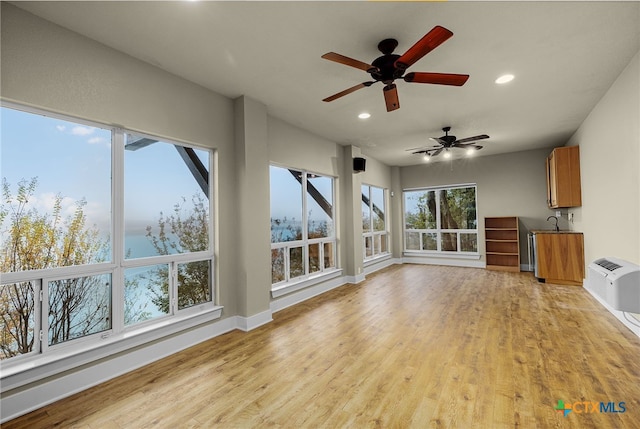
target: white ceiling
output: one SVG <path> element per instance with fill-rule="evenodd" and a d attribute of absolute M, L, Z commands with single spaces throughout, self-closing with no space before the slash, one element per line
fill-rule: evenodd
<path fill-rule="evenodd" d="M 269 114 L 340 144 L 361 146 L 363 154 L 395 166 L 421 163 L 421 158 L 405 150 L 431 144 L 427 137 L 441 137 L 443 126 L 452 126 L 452 133 L 460 138 L 483 134 L 490 134 L 478 156 L 562 145 L 572 135 L 640 47 L 640 2 L 599 2 L 377 2 L 361 1 L 155 2 L 44 2 L 14 2 L 21 8 L 233 99 L 243 94 L 266 104 Z M 327 104 L 321 99 L 371 78 L 365 72 L 320 58 L 330 50 L 370 64 L 379 54 L 377 43 L 384 38 L 395 38 L 400 42 L 396 52 L 400 55 L 436 25 L 447 27 L 455 35 L 407 70 L 470 74 L 468 82 L 462 87 L 397 82 L 401 109 L 387 113 L 380 82 Z M 513 82 L 499 87 L 493 80 L 506 72 L 516 75 Z M 356 118 L 359 112 L 368 111 L 373 116 L 366 121 Z"/>

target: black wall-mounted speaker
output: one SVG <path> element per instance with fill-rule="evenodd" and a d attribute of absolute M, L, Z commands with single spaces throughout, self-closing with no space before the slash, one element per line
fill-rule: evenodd
<path fill-rule="evenodd" d="M 354 172 L 358 173 L 360 172 L 364 172 L 366 167 L 366 159 L 364 158 L 357 157 L 353 158 L 353 168 Z"/>

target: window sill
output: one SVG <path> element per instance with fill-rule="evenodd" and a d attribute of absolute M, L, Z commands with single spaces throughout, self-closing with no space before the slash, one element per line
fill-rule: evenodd
<path fill-rule="evenodd" d="M 438 265 L 453 266 L 473 268 L 484 268 L 485 266 L 480 254 L 470 254 L 465 255 L 455 254 L 431 253 L 419 252 L 404 252 L 402 260 L 403 263 L 409 263 L 433 265 Z"/>
<path fill-rule="evenodd" d="M 336 270 L 327 271 L 295 281 L 273 287 L 271 291 L 272 298 L 277 298 L 290 293 L 336 278 L 342 276 L 342 269 L 334 269 Z"/>
<path fill-rule="evenodd" d="M 471 253 L 465 254 L 453 252 L 435 252 L 413 251 L 405 251 L 403 254 L 404 257 L 425 257 L 432 258 L 455 259 L 479 260 L 481 255 L 478 253 Z"/>
<path fill-rule="evenodd" d="M 379 263 L 392 257 L 391 253 L 385 253 L 378 255 L 364 259 L 363 264 L 365 267 Z"/>
<path fill-rule="evenodd" d="M 12 389 L 31 382 L 119 353 L 156 341 L 160 341 L 164 338 L 172 336 L 178 333 L 221 318 L 223 306 L 214 306 L 197 313 L 187 314 L 166 319 L 157 323 L 149 324 L 114 335 L 107 336 L 97 341 L 85 342 L 81 344 L 72 342 L 43 354 L 37 354 L 33 356 L 26 356 L 22 359 L 18 359 L 15 363 L 3 363 L 1 376 L 3 384 L 3 390 Z"/>

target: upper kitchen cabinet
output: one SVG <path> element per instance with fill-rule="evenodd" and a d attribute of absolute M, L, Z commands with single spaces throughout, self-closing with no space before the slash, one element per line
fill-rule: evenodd
<path fill-rule="evenodd" d="M 581 190 L 580 167 L 579 146 L 556 147 L 548 157 L 546 161 L 547 179 L 547 203 L 550 208 L 564 208 L 581 206 Z"/>

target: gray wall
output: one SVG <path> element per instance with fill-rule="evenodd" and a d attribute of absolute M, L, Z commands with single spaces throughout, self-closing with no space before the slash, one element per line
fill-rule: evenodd
<path fill-rule="evenodd" d="M 584 231 L 585 243 L 585 263 L 588 264 L 595 259 L 607 256 L 618 257 L 640 265 L 640 51 L 634 57 L 612 86 L 595 107 L 576 133 L 570 139 L 568 145 L 580 145 L 582 193 L 582 207 L 572 210 L 575 217 L 575 229 Z"/>
<path fill-rule="evenodd" d="M 359 192 L 362 181 L 388 188 L 390 184 L 390 167 L 369 158 L 366 173 L 354 174 L 351 167 L 351 155 L 345 155 L 344 147 L 270 116 L 264 104 L 246 97 L 232 100 L 30 14 L 7 3 L 2 3 L 2 70 L 1 79 L 2 99 L 76 117 L 211 148 L 216 151 L 215 203 L 216 207 L 216 281 L 220 303 L 225 307 L 223 317 L 238 315 L 246 317 L 268 311 L 270 302 L 269 211 L 268 167 L 271 162 L 337 177 L 338 218 L 339 224 L 338 258 L 347 276 L 361 274 L 361 227 L 359 199 L 356 212 L 346 197 L 355 189 Z M 360 156 L 359 148 L 347 146 L 356 156 Z"/>
<path fill-rule="evenodd" d="M 506 154 L 438 162 L 432 162 L 400 169 L 400 182 L 403 189 L 472 183 L 477 184 L 477 212 L 479 225 L 479 251 L 482 255 L 481 261 L 485 261 L 484 228 L 484 218 L 494 216 L 520 216 L 520 242 L 521 264 L 529 265 L 526 234 L 533 229 L 549 229 L 552 224 L 546 222 L 546 217 L 556 214 L 546 205 L 546 179 L 545 160 L 552 148 L 550 148 Z M 567 230 L 566 221 L 559 224 Z M 396 203 L 400 203 L 402 197 L 396 199 Z"/>
<path fill-rule="evenodd" d="M 81 118 L 212 148 L 217 151 L 217 202 L 233 202 L 237 193 L 234 165 L 234 112 L 233 101 L 173 75 L 25 12 L 3 2 L 2 7 L 2 62 L 1 87 L 3 99 Z M 219 228 L 217 237 L 219 248 L 227 250 L 216 255 L 216 263 L 220 297 L 227 309 L 226 314 L 236 314 L 236 240 L 233 232 L 239 229 L 234 204 L 220 203 L 218 216 Z"/>

